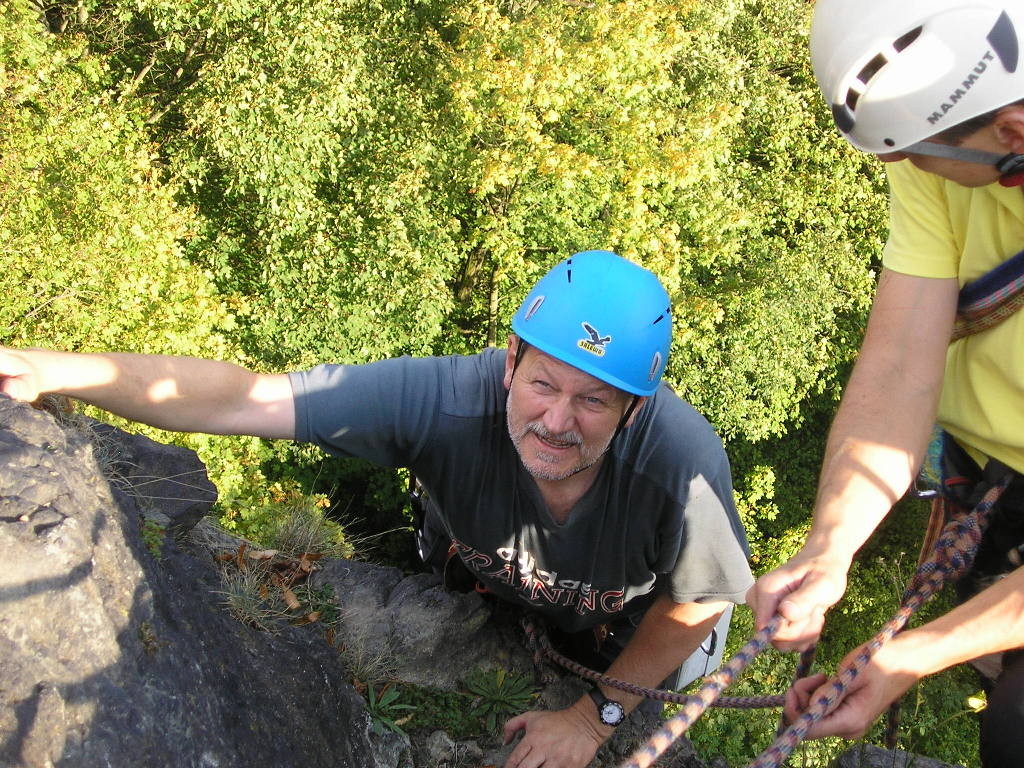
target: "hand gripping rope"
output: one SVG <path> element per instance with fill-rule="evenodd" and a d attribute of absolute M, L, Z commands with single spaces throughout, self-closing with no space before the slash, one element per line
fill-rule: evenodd
<path fill-rule="evenodd" d="M 820 697 L 792 724 L 781 724 L 774 743 L 753 761 L 747 768 L 778 768 L 802 740 L 813 723 L 824 718 L 837 708 L 851 683 L 867 665 L 877 650 L 902 629 L 913 614 L 949 580 L 955 580 L 967 572 L 971 566 L 991 510 L 1011 480 L 1009 474 L 988 490 L 975 508 L 969 512 L 956 514 L 944 527 L 928 558 L 921 564 L 904 593 L 899 610 L 863 648 L 852 662 L 842 666 L 834 677 L 827 681 L 828 693 Z M 529 621 L 523 622 L 528 638 L 537 655 L 543 655 L 584 678 L 638 695 L 681 704 L 682 708 L 659 729 L 621 768 L 649 768 L 697 719 L 710 706 L 750 708 L 782 706 L 784 696 L 741 697 L 737 698 L 721 697 L 722 691 L 732 683 L 757 655 L 767 648 L 782 624 L 782 617 L 777 615 L 758 632 L 725 664 L 704 679 L 696 693 L 689 695 L 645 688 L 614 679 L 585 668 L 557 653 Z M 801 655 L 797 678 L 807 675 L 813 659 L 813 650 Z"/>
<path fill-rule="evenodd" d="M 1011 480 L 1008 476 L 990 488 L 976 507 L 968 513 L 955 517 L 945 526 L 929 558 L 917 571 L 906 591 L 898 611 L 866 645 L 852 663 L 845 666 L 828 682 L 829 692 L 812 703 L 811 707 L 777 737 L 774 743 L 747 768 L 777 768 L 803 739 L 811 725 L 831 713 L 839 704 L 850 685 L 880 647 L 902 629 L 913 613 L 940 589 L 948 578 L 957 579 L 970 568 L 991 509 Z M 645 746 L 638 750 L 622 768 L 648 768 L 675 740 L 681 736 L 704 710 L 750 661 L 765 648 L 778 630 L 782 617 L 776 616 L 741 649 L 724 667 L 705 678 L 692 703 L 688 704 L 651 737 Z"/>

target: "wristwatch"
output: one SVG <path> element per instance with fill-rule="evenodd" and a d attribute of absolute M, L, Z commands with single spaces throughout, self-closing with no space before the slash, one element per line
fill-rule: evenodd
<path fill-rule="evenodd" d="M 590 690 L 589 694 L 596 706 L 599 719 L 602 724 L 614 727 L 620 724 L 625 719 L 625 712 L 623 707 L 619 702 L 609 699 L 596 687 Z"/>

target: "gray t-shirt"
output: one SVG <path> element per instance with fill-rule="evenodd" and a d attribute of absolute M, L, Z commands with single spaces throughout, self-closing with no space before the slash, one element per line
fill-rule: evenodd
<path fill-rule="evenodd" d="M 427 534 L 438 548 L 453 545 L 467 567 L 498 597 L 529 606 L 568 632 L 610 621 L 630 612 L 654 591 L 656 579 L 678 603 L 725 600 L 740 603 L 752 582 L 745 536 L 733 503 L 730 469 L 721 441 L 707 422 L 665 384 L 639 409 L 635 422 L 615 439 L 593 483 L 562 525 L 553 520 L 532 477 L 523 467 L 508 434 L 505 418 L 504 350 L 489 349 L 477 355 L 434 358 L 398 358 L 359 366 L 325 365 L 290 375 L 295 400 L 297 440 L 317 444 L 332 454 L 361 457 L 382 465 L 409 467 L 424 486 L 430 500 Z"/>

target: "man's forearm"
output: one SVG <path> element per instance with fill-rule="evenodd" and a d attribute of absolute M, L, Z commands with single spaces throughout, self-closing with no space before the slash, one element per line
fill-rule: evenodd
<path fill-rule="evenodd" d="M 893 642 L 898 641 L 900 661 L 919 678 L 988 654 L 1024 647 L 1024 567 L 1018 569 L 946 614 L 920 627 L 900 633 Z"/>
<path fill-rule="evenodd" d="M 124 353 L 82 354 L 33 349 L 29 350 L 5 350 L 0 376 L 18 374 L 16 366 L 23 365 L 39 393 L 65 394 L 126 418 L 170 430 L 233 434 L 254 434 L 266 437 L 291 437 L 294 433 L 293 403 L 286 377 L 260 375 L 230 363 L 193 358 L 128 354 Z"/>
<path fill-rule="evenodd" d="M 819 482 L 814 521 L 806 549 L 849 561 L 913 480 L 930 435 L 941 391 L 944 363 L 956 300 L 956 281 L 913 278 L 884 270 L 862 349 L 830 433 Z"/>
<path fill-rule="evenodd" d="M 661 595 L 649 609 L 629 642 L 607 671 L 609 676 L 645 687 L 655 687 L 682 664 L 711 632 L 728 603 L 676 603 L 667 595 Z M 602 688 L 607 696 L 620 702 L 628 713 L 642 701 L 641 697 L 611 688 Z"/>

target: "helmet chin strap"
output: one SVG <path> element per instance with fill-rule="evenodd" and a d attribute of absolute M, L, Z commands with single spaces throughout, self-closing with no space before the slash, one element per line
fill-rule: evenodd
<path fill-rule="evenodd" d="M 1024 185 L 1024 155 L 1012 153 L 1003 154 L 926 141 L 921 141 L 899 150 L 906 153 L 937 157 L 990 166 L 994 167 L 1001 173 L 1000 184 L 1007 187 Z"/>

